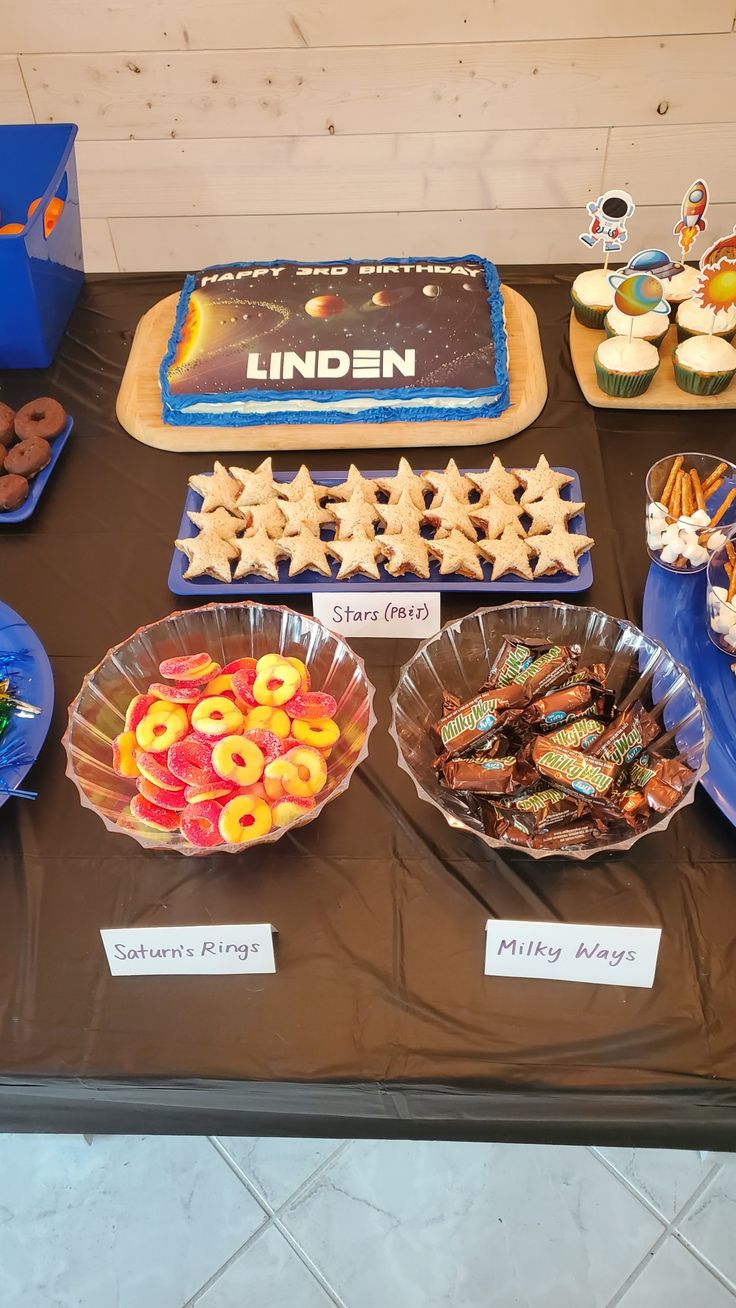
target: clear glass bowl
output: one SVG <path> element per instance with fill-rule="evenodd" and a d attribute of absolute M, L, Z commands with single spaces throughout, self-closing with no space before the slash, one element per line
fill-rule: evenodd
<path fill-rule="evenodd" d="M 70 706 L 68 726 L 63 741 L 67 757 L 66 773 L 77 787 L 82 805 L 95 811 L 109 831 L 130 836 L 145 848 L 175 851 L 188 856 L 218 853 L 242 853 L 262 843 L 272 843 L 294 827 L 314 821 L 326 804 L 347 789 L 354 770 L 368 753 L 368 739 L 376 720 L 373 710 L 374 689 L 367 677 L 362 659 L 339 637 L 317 621 L 282 606 L 268 606 L 246 602 L 213 603 L 197 609 L 182 611 L 142 628 L 108 652 L 99 664 L 86 676 L 79 694 Z M 144 693 L 151 682 L 159 680 L 158 665 L 165 658 L 207 649 L 222 665 L 238 657 L 259 656 L 271 651 L 296 656 L 308 665 L 315 688 L 333 695 L 337 701 L 336 717 L 342 732 L 329 757 L 327 786 L 319 795 L 316 807 L 288 827 L 276 829 L 246 845 L 219 845 L 212 851 L 193 847 L 180 832 L 158 832 L 137 821 L 129 812 L 129 801 L 136 792 L 135 781 L 118 776 L 112 769 L 112 740 L 123 728 L 126 707 L 134 693 Z"/>
<path fill-rule="evenodd" d="M 732 501 L 715 529 L 710 530 L 706 524 L 693 523 L 682 513 L 676 521 L 667 514 L 660 502 L 676 454 L 659 460 L 650 468 L 646 478 L 646 506 L 645 535 L 647 551 L 652 561 L 666 570 L 684 575 L 697 573 L 707 566 L 709 553 L 723 544 L 726 535 L 736 523 L 736 498 Z M 712 455 L 692 452 L 682 454 L 684 468 L 696 470 L 703 483 L 720 464 L 726 465 L 722 484 L 707 501 L 706 512 L 712 517 L 730 491 L 736 488 L 736 465 Z"/>
<path fill-rule="evenodd" d="M 437 752 L 429 728 L 440 717 L 443 688 L 467 700 L 476 694 L 506 634 L 581 646 L 580 666 L 603 660 L 608 665 L 608 684 L 615 690 L 619 708 L 639 698 L 653 711 L 666 734 L 663 753 L 686 762 L 693 770 L 693 778 L 676 806 L 663 816 L 652 813 L 649 827 L 622 838 L 621 832 L 602 833 L 600 842 L 592 847 L 559 851 L 526 849 L 532 859 L 556 855 L 582 860 L 602 851 L 627 850 L 644 834 L 666 828 L 677 810 L 693 802 L 697 781 L 707 772 L 706 752 L 709 733 L 704 703 L 689 676 L 663 646 L 626 621 L 594 609 L 553 602 L 517 602 L 482 610 L 444 626 L 440 632 L 422 645 L 403 669 L 391 700 L 393 713 L 390 731 L 397 746 L 400 767 L 410 775 L 420 797 L 441 811 L 450 825 L 476 834 L 491 848 L 513 848 L 508 842 L 487 835 L 480 817 L 471 811 L 461 795 L 442 786 L 432 766 Z"/>
<path fill-rule="evenodd" d="M 726 570 L 726 565 L 731 563 L 731 557 L 735 557 L 736 537 L 735 528 L 724 541 L 722 546 L 712 553 L 708 565 L 706 594 L 708 633 L 712 642 L 721 650 L 732 658 L 736 655 L 736 598 L 728 604 L 727 600 L 730 578 Z"/>

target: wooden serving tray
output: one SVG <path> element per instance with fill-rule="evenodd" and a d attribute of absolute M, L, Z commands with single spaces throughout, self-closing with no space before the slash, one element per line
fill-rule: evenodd
<path fill-rule="evenodd" d="M 178 298 L 176 293 L 159 302 L 142 317 L 137 327 L 116 404 L 117 419 L 128 434 L 147 445 L 175 452 L 217 452 L 255 450 L 261 451 L 434 446 L 487 444 L 510 437 L 529 426 L 539 416 L 547 397 L 547 383 L 536 316 L 530 304 L 518 292 L 503 286 L 510 365 L 510 408 L 498 418 L 444 421 L 363 423 L 280 424 L 246 427 L 198 426 L 175 426 L 162 422 L 158 372 L 172 330 Z"/>
<path fill-rule="evenodd" d="M 722 394 L 714 396 L 695 396 L 682 390 L 676 385 L 672 360 L 673 352 L 678 342 L 675 324 L 671 325 L 660 347 L 660 366 L 648 389 L 640 396 L 632 398 L 611 397 L 600 389 L 597 382 L 593 358 L 598 345 L 605 337 L 605 331 L 592 329 L 579 323 L 573 311 L 570 316 L 570 346 L 573 366 L 580 387 L 587 402 L 593 407 L 640 410 L 726 410 L 736 408 L 736 378 Z"/>

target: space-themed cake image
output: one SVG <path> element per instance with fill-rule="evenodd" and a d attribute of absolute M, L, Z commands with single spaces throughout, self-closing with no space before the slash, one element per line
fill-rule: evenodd
<path fill-rule="evenodd" d="M 171 424 L 240 426 L 283 423 L 411 421 L 489 418 L 500 415 L 509 405 L 508 355 L 502 296 L 496 267 L 477 255 L 441 260 L 435 257 L 310 263 L 256 261 L 214 266 L 187 277 L 179 299 L 174 327 L 160 371 L 164 421 Z"/>

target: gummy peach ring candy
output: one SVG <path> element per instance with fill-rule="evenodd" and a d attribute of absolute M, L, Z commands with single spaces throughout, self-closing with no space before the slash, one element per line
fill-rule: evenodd
<path fill-rule="evenodd" d="M 182 781 L 171 772 L 163 758 L 155 754 L 139 750 L 137 756 L 137 763 L 140 774 L 153 784 L 160 789 L 175 791 L 181 789 Z"/>
<path fill-rule="evenodd" d="M 135 733 L 137 742 L 142 750 L 154 753 L 164 752 L 184 737 L 190 727 L 185 709 L 181 706 L 172 705 L 164 701 L 158 701 L 138 725 Z"/>
<path fill-rule="evenodd" d="M 334 697 L 323 692 L 306 692 L 295 695 L 285 708 L 291 717 L 295 718 L 312 720 L 316 719 L 333 718 L 337 710 L 337 702 Z"/>
<path fill-rule="evenodd" d="M 263 772 L 265 758 L 257 744 L 241 735 L 231 735 L 217 742 L 212 753 L 212 764 L 217 774 L 225 780 L 234 782 L 239 786 L 248 786 L 259 780 Z"/>
<path fill-rule="evenodd" d="M 169 685 L 162 683 L 154 683 L 149 686 L 149 695 L 156 701 L 165 701 L 182 704 L 191 704 L 196 702 L 202 692 L 202 682 L 188 682 L 180 685 Z"/>
<path fill-rule="evenodd" d="M 265 835 L 271 830 L 272 824 L 271 810 L 268 803 L 254 795 L 247 794 L 238 796 L 228 802 L 222 809 L 219 816 L 219 831 L 224 841 L 229 844 L 245 843 Z"/>
<path fill-rule="evenodd" d="M 270 799 L 277 800 L 283 797 L 303 797 L 317 794 L 326 785 L 327 775 L 327 767 L 326 762 L 319 752 L 307 746 L 299 746 L 268 764 L 264 772 L 264 786 Z"/>
<path fill-rule="evenodd" d="M 256 729 L 264 729 L 272 732 L 282 739 L 286 739 L 291 733 L 291 722 L 288 715 L 282 708 L 266 706 L 256 706 L 248 712 L 245 723 L 245 729 L 249 732 Z"/>
<path fill-rule="evenodd" d="M 180 681 L 190 680 L 197 681 L 202 681 L 214 674 L 208 670 L 215 663 L 208 651 L 195 654 L 174 656 L 161 662 L 159 666 L 159 672 L 162 677 L 169 680 Z"/>
<path fill-rule="evenodd" d="M 292 724 L 292 734 L 302 744 L 313 746 L 322 749 L 329 748 L 336 743 L 340 735 L 340 729 L 338 725 L 333 719 L 325 717 L 307 720 L 295 719 Z"/>
<path fill-rule="evenodd" d="M 130 801 L 130 813 L 141 822 L 158 830 L 170 832 L 179 828 L 179 813 L 165 809 L 150 801 L 140 794 L 136 794 Z"/>
<path fill-rule="evenodd" d="M 196 785 L 207 786 L 217 784 L 220 780 L 212 767 L 211 750 L 206 743 L 190 736 L 171 747 L 166 764 L 174 776 L 187 785 Z"/>
<path fill-rule="evenodd" d="M 259 705 L 270 706 L 281 706 L 294 697 L 301 684 L 301 677 L 298 670 L 284 660 L 280 660 L 264 670 L 257 669 L 257 674 L 253 686 L 253 695 Z"/>
<path fill-rule="evenodd" d="M 139 793 L 146 799 L 162 808 L 174 811 L 182 811 L 186 805 L 185 790 L 183 786 L 175 791 L 160 788 L 144 777 L 140 777 L 136 783 Z"/>
<path fill-rule="evenodd" d="M 136 740 L 135 731 L 127 730 L 115 737 L 112 743 L 112 762 L 113 770 L 120 776 L 131 778 L 138 777 L 140 771 L 136 756 Z"/>
<path fill-rule="evenodd" d="M 306 796 L 298 797 L 290 796 L 278 800 L 274 802 L 271 809 L 273 825 L 280 828 L 289 825 L 308 812 L 316 807 L 316 802 L 313 796 Z"/>
<path fill-rule="evenodd" d="M 197 847 L 208 848 L 221 844 L 223 839 L 219 830 L 220 806 L 212 800 L 189 804 L 180 815 L 180 823 L 182 832 L 188 841 Z"/>
<path fill-rule="evenodd" d="M 155 698 L 149 694 L 136 694 L 130 701 L 126 710 L 125 717 L 125 731 L 135 731 L 138 724 L 147 713 L 155 702 Z"/>
<path fill-rule="evenodd" d="M 203 699 L 196 705 L 191 714 L 191 726 L 201 735 L 216 739 L 238 732 L 244 723 L 243 714 L 234 702 L 224 696 L 211 696 Z"/>

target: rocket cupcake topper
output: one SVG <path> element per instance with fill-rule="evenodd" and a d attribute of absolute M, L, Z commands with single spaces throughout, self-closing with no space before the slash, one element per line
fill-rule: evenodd
<path fill-rule="evenodd" d="M 681 206 L 681 216 L 673 230 L 673 234 L 677 235 L 682 254 L 686 256 L 700 232 L 705 230 L 707 223 L 706 216 L 709 200 L 709 190 L 705 181 L 697 178 L 689 187 L 683 198 Z"/>
<path fill-rule="evenodd" d="M 591 217 L 587 232 L 579 234 L 579 240 L 592 249 L 601 241 L 605 255 L 605 264 L 607 268 L 609 254 L 620 250 L 628 238 L 626 222 L 634 213 L 635 205 L 630 194 L 624 190 L 613 189 L 599 195 L 596 200 L 588 203 L 586 207 Z"/>

